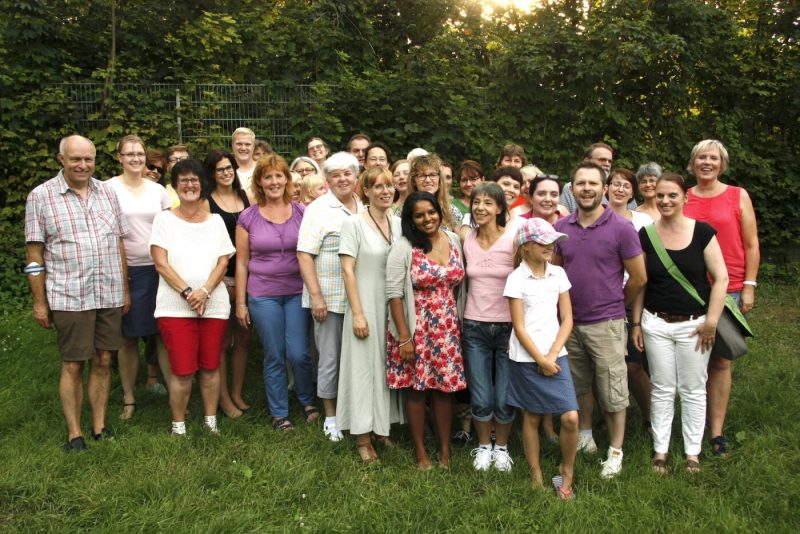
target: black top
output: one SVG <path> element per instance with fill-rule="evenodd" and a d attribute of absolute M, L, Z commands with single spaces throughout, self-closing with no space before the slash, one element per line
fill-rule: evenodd
<path fill-rule="evenodd" d="M 210 212 L 213 214 L 219 214 L 223 220 L 232 243 L 235 245 L 235 231 L 237 222 L 241 211 L 233 213 L 225 211 L 216 203 L 210 194 L 208 198 Z M 231 277 L 235 275 L 235 262 L 236 258 L 235 253 L 229 260 L 228 266 L 225 275 Z M 249 207 L 249 202 L 246 195 L 240 195 L 244 203 L 244 208 Z"/>
<path fill-rule="evenodd" d="M 661 312 L 684 315 L 699 315 L 706 312 L 706 306 L 701 306 L 667 271 L 653 247 L 645 227 L 639 231 L 642 248 L 646 256 L 647 283 L 645 288 L 644 307 L 650 312 Z M 707 272 L 703 254 L 704 250 L 717 231 L 705 222 L 696 221 L 691 243 L 682 250 L 667 250 L 668 254 L 685 277 L 695 288 L 700 296 L 707 304 L 710 297 L 711 287 Z"/>

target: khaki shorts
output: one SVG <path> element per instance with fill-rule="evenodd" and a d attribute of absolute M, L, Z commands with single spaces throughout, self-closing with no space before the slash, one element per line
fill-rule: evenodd
<path fill-rule="evenodd" d="M 122 344 L 121 324 L 122 318 L 122 307 L 117 308 L 89 310 L 76 312 L 70 311 L 52 311 L 52 321 L 55 328 L 62 361 L 87 361 L 92 359 L 98 351 L 111 351 L 118 350 Z"/>
<path fill-rule="evenodd" d="M 575 325 L 566 343 L 570 368 L 577 397 L 578 396 L 591 392 L 594 385 L 597 400 L 602 410 L 613 413 L 623 410 L 628 407 L 627 367 L 625 362 L 627 335 L 624 319 L 615 319 L 587 325 Z"/>

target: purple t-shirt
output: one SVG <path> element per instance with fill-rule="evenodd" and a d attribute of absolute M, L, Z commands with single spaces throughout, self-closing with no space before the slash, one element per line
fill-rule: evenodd
<path fill-rule="evenodd" d="M 641 245 L 636 231 L 630 222 L 616 214 L 610 208 L 606 208 L 600 218 L 585 229 L 579 224 L 577 211 L 568 216 L 557 221 L 554 226 L 556 230 L 569 235 L 569 239 L 557 243 L 555 252 L 563 258 L 563 266 L 572 285 L 570 295 L 572 302 L 574 323 L 579 324 L 590 324 L 613 319 L 621 319 L 625 317 L 623 282 L 624 265 L 623 260 L 635 257 L 642 253 Z"/>
<path fill-rule="evenodd" d="M 292 202 L 292 216 L 284 224 L 276 224 L 267 220 L 261 215 L 257 204 L 252 205 L 241 213 L 237 224 L 247 231 L 249 235 L 250 256 L 248 270 L 247 294 L 254 297 L 275 297 L 302 294 L 303 285 L 296 253 L 299 230 L 305 208 L 305 206 Z"/>

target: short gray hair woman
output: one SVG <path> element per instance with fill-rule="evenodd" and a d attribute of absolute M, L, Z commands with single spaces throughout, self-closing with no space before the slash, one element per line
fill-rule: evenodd
<path fill-rule="evenodd" d="M 663 171 L 662 166 L 655 162 L 649 162 L 640 166 L 636 173 L 636 181 L 638 186 L 639 192 L 643 199 L 643 204 L 637 207 L 635 211 L 645 213 L 655 221 L 659 220 L 661 216 L 657 208 L 655 188 L 657 180 L 659 179 Z"/>

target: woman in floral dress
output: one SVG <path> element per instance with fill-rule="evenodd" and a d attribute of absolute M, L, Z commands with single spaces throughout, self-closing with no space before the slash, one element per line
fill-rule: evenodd
<path fill-rule="evenodd" d="M 393 244 L 387 260 L 387 299 L 389 303 L 390 321 L 387 337 L 387 382 L 390 389 L 405 389 L 406 411 L 415 447 L 416 466 L 421 469 L 430 469 L 432 464 L 424 446 L 424 435 L 426 394 L 430 392 L 439 443 L 439 465 L 449 468 L 450 456 L 449 438 L 453 412 L 452 394 L 467 387 L 460 341 L 460 317 L 463 311 L 463 287 L 464 271 L 460 241 L 455 234 L 441 229 L 442 208 L 435 196 L 426 192 L 414 192 L 407 198 L 402 211 L 402 237 Z"/>

